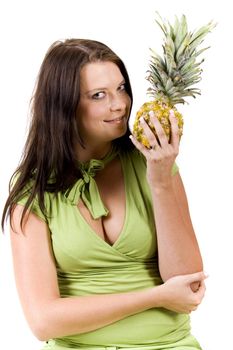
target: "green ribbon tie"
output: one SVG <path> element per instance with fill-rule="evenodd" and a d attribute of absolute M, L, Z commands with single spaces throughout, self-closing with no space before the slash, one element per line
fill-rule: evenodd
<path fill-rule="evenodd" d="M 94 219 L 98 219 L 103 216 L 107 216 L 109 212 L 107 208 L 104 205 L 99 192 L 98 187 L 94 178 L 96 172 L 102 170 L 105 166 L 110 161 L 117 156 L 118 152 L 114 147 L 104 158 L 100 160 L 96 159 L 92 159 L 88 162 L 83 163 L 79 163 L 80 170 L 82 174 L 82 178 L 78 179 L 78 180 L 71 189 L 69 189 L 65 192 L 65 196 L 69 201 L 73 205 L 77 205 L 80 199 L 81 198 L 85 205 L 88 209 Z"/>

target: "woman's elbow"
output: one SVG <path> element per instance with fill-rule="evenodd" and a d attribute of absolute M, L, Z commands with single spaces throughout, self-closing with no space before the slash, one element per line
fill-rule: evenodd
<path fill-rule="evenodd" d="M 33 315 L 31 315 L 29 322 L 28 320 L 29 326 L 34 336 L 40 341 L 47 341 L 47 340 L 52 338 L 52 331 L 51 326 L 52 324 L 48 316 L 48 314 L 42 311 L 40 311 Z"/>
<path fill-rule="evenodd" d="M 189 265 L 190 264 L 184 264 L 178 267 L 175 267 L 167 269 L 160 269 L 160 275 L 163 282 L 165 282 L 171 278 L 180 275 L 187 275 L 203 271 L 204 267 L 203 266 L 202 258 L 196 260 L 196 261 Z"/>
<path fill-rule="evenodd" d="M 38 322 L 36 323 L 30 324 L 30 327 L 32 332 L 36 338 L 40 341 L 46 341 L 52 337 L 49 334 L 49 329 L 48 331 L 49 325 L 48 323 L 44 324 Z"/>

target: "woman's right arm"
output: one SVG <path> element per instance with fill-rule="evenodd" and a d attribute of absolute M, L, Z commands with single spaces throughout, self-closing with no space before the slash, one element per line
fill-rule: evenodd
<path fill-rule="evenodd" d="M 128 316 L 156 307 L 163 307 L 178 312 L 187 313 L 196 309 L 203 297 L 205 289 L 204 282 L 204 273 L 199 273 L 171 278 L 163 285 L 143 290 L 125 293 L 99 295 L 62 298 L 60 296 L 55 265 L 48 228 L 45 222 L 31 212 L 29 214 L 23 228 L 23 233 L 20 227 L 20 222 L 23 206 L 17 205 L 12 215 L 12 221 L 11 240 L 16 283 L 21 303 L 27 320 L 35 336 L 40 340 L 46 340 L 53 338 L 92 331 L 123 319 Z M 202 282 L 198 292 L 193 293 L 189 284 L 197 280 Z"/>

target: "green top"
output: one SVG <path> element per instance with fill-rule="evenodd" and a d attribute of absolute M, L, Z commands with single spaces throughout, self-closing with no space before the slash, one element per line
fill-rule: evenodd
<path fill-rule="evenodd" d="M 121 232 L 115 243 L 111 246 L 96 234 L 81 214 L 76 204 L 80 195 L 94 216 L 99 217 L 109 213 L 102 203 L 94 177 L 96 170 L 102 169 L 109 157 L 103 161 L 93 160 L 84 167 L 83 178 L 78 180 L 71 189 L 63 194 L 59 193 L 57 197 L 50 193 L 45 193 L 45 204 L 50 213 L 48 221 L 56 264 L 58 280 L 60 291 L 62 297 L 117 293 L 140 290 L 162 284 L 158 268 L 158 258 L 157 245 L 151 194 L 146 178 L 146 164 L 144 158 L 136 150 L 122 154 L 113 154 L 119 156 L 123 171 L 126 195 L 126 210 L 125 221 Z M 113 345 L 132 347 L 138 345 L 154 345 L 156 349 L 160 344 L 172 344 L 189 335 L 190 329 L 189 315 L 185 314 L 180 314 L 161 308 L 154 308 L 143 312 L 136 314 L 94 331 L 83 334 L 75 334 L 50 341 L 50 349 L 56 349 L 57 344 L 66 347 L 97 346 L 115 346 Z M 36 200 L 35 200 L 31 210 L 41 218 L 45 220 Z M 179 169 L 174 163 L 172 171 L 174 175 Z M 27 198 L 25 196 L 18 204 L 25 204 Z"/>

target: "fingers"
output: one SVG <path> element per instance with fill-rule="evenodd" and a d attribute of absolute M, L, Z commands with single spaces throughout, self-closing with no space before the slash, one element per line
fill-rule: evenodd
<path fill-rule="evenodd" d="M 146 122 L 144 118 L 140 118 L 139 122 L 145 136 L 148 140 L 151 147 L 155 147 L 157 149 L 161 147 L 161 148 L 165 148 L 169 145 L 173 147 L 178 154 L 179 142 L 180 141 L 179 134 L 178 121 L 175 115 L 173 110 L 171 110 L 170 113 L 169 118 L 171 125 L 171 141 L 169 144 L 168 138 L 160 122 L 153 111 L 149 111 L 150 121 L 150 125 Z M 154 128 L 156 131 L 156 136 L 152 129 Z M 152 128 L 151 130 L 151 126 L 152 124 Z"/>
<path fill-rule="evenodd" d="M 197 292 L 194 293 L 194 297 L 195 297 L 194 301 L 191 307 L 190 308 L 191 311 L 193 311 L 197 310 L 198 307 L 201 303 L 204 297 L 206 289 L 204 281 L 202 281 L 199 288 Z"/>
<path fill-rule="evenodd" d="M 153 139 L 151 142 L 154 142 L 154 138 L 156 140 L 155 143 L 156 145 L 160 145 L 159 144 L 163 147 L 164 147 L 168 144 L 168 140 L 166 135 L 161 124 L 156 116 L 153 111 L 151 111 L 149 112 L 150 120 L 156 131 L 156 132 L 159 142 L 157 141 L 153 131 L 151 136 L 151 134 L 148 129 L 152 130 L 149 127 L 146 122 L 142 124 L 145 129 L 145 134 L 147 131 L 148 135 L 146 135 L 148 138 L 152 136 Z M 150 139 L 148 140 L 150 141 Z"/>
<path fill-rule="evenodd" d="M 204 281 L 202 280 L 203 281 L 199 282 L 199 287 L 197 291 L 193 292 L 192 297 L 192 302 L 189 306 L 189 311 L 191 312 L 197 310 L 197 309 L 201 303 L 203 298 L 204 298 L 205 293 L 206 289 Z"/>
<path fill-rule="evenodd" d="M 193 292 L 193 296 L 194 300 L 191 309 L 190 307 L 190 311 L 195 311 L 201 303 L 204 297 L 206 289 L 205 282 L 204 283 L 205 279 L 209 276 L 205 273 L 203 272 L 200 272 L 189 275 L 187 275 L 187 282 L 189 283 L 191 282 L 190 286 Z M 194 291 L 192 287 L 195 283 L 199 287 L 195 290 Z"/>
<path fill-rule="evenodd" d="M 140 118 L 140 126 L 142 127 L 144 135 L 148 139 L 149 143 L 152 148 L 155 147 L 155 148 L 159 147 L 161 143 L 159 139 L 159 138 L 157 139 L 154 133 L 151 128 L 147 123 L 144 118 Z M 156 132 L 158 135 L 157 131 L 156 126 L 154 122 L 154 119 L 158 119 L 154 117 L 154 113 L 153 112 L 149 112 L 150 117 L 150 121 L 152 125 L 153 125 L 156 130 Z M 161 125 L 160 126 L 162 129 Z M 159 140 L 159 142 L 157 141 Z"/>
<path fill-rule="evenodd" d="M 198 297 L 202 300 L 204 296 L 206 289 L 206 287 L 204 281 L 201 281 L 200 284 L 199 288 L 196 293 L 197 297 Z"/>
<path fill-rule="evenodd" d="M 205 283 L 204 281 L 207 276 L 204 272 L 199 272 L 194 274 L 184 275 L 180 275 L 172 277 L 164 283 L 163 288 L 165 288 L 165 303 L 162 304 L 163 307 L 170 309 L 174 309 L 178 312 L 187 313 L 187 314 L 191 312 L 196 310 L 202 301 L 205 293 Z M 198 282 L 200 288 L 195 292 L 191 291 L 190 284 L 193 282 Z"/>
<path fill-rule="evenodd" d="M 129 136 L 129 137 L 132 142 L 139 151 L 146 157 L 147 157 L 147 155 L 148 149 L 140 142 L 132 135 Z"/>
<path fill-rule="evenodd" d="M 179 133 L 178 121 L 173 110 L 170 110 L 169 118 L 171 125 L 171 140 L 170 142 L 172 146 L 173 146 L 176 151 L 178 151 L 179 145 L 180 140 Z"/>
<path fill-rule="evenodd" d="M 199 290 L 201 282 L 199 281 L 195 282 L 193 282 L 190 284 L 190 288 L 191 288 L 193 292 L 197 292 Z"/>
<path fill-rule="evenodd" d="M 191 274 L 185 275 L 186 280 L 188 284 L 190 284 L 194 282 L 200 282 L 205 280 L 208 276 L 207 274 L 202 271 L 200 272 L 199 272 Z"/>

